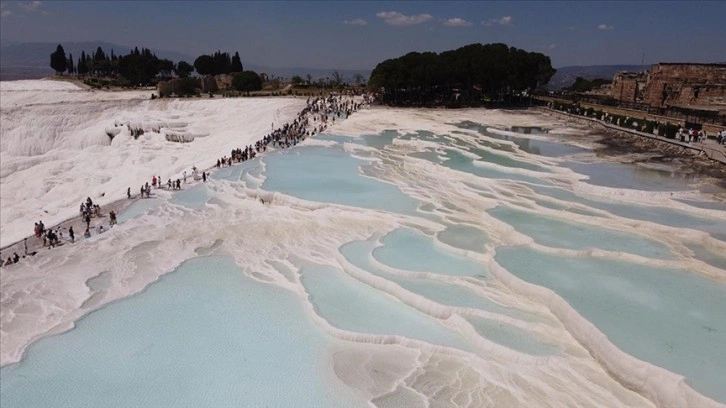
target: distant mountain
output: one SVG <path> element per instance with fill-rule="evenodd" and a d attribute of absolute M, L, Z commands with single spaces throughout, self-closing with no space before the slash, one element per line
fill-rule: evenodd
<path fill-rule="evenodd" d="M 0 80 L 41 78 L 50 75 L 54 72 L 49 66 L 51 53 L 55 51 L 58 43 L 41 42 L 27 43 L 11 44 L 0 47 Z M 113 50 L 115 55 L 125 55 L 131 51 L 132 47 L 99 41 L 90 41 L 86 42 L 60 42 L 67 55 L 72 54 L 75 64 L 83 51 L 87 53 L 94 53 L 99 46 L 108 54 Z M 160 58 L 165 58 L 177 62 L 183 60 L 193 64 L 195 58 L 185 54 L 171 51 L 159 50 L 150 50 Z"/>
<path fill-rule="evenodd" d="M 591 66 L 569 66 L 558 68 L 556 73 L 550 80 L 546 87 L 548 90 L 559 90 L 573 84 L 577 77 L 581 77 L 590 80 L 601 78 L 608 79 L 612 79 L 617 72 L 622 71 L 639 72 L 650 69 L 651 65 L 595 65 Z"/>

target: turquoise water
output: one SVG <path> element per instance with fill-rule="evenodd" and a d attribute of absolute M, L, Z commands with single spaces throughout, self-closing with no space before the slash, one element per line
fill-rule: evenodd
<path fill-rule="evenodd" d="M 486 258 L 496 250 L 496 261 L 516 276 L 556 292 L 625 352 L 682 375 L 697 391 L 726 402 L 720 382 L 726 375 L 726 287 L 691 272 L 631 264 L 620 260 L 545 254 L 525 246 L 504 246 L 509 227 L 547 247 L 580 250 L 595 248 L 661 260 L 676 258 L 660 240 L 642 238 L 647 233 L 669 238 L 634 221 L 627 229 L 616 230 L 603 211 L 619 217 L 702 231 L 726 242 L 726 220 L 665 207 L 644 206 L 600 198 L 585 198 L 536 176 L 516 174 L 519 168 L 546 174 L 552 170 L 536 164 L 539 156 L 564 156 L 582 151 L 556 143 L 490 135 L 494 139 L 458 139 L 456 131 L 441 136 L 425 130 L 401 137 L 394 131 L 354 138 L 330 134 L 319 135 L 319 139 L 337 142 L 330 147 L 303 146 L 272 152 L 254 160 L 215 171 L 207 184 L 186 185 L 169 202 L 192 211 L 210 205 L 204 215 L 212 217 L 217 203 L 231 202 L 214 197 L 231 191 L 215 183 L 262 190 L 316 202 L 348 206 L 322 210 L 284 209 L 284 199 L 254 211 L 278 212 L 297 228 L 295 216 L 323 231 L 330 227 L 336 231 L 305 250 L 283 247 L 283 260 L 270 253 L 246 253 L 242 256 L 276 266 L 308 299 L 246 277 L 227 257 L 190 259 L 141 293 L 106 306 L 82 318 L 71 332 L 38 340 L 28 348 L 23 361 L 2 368 L 0 403 L 4 407 L 203 406 L 345 407 L 368 406 L 335 380 L 329 350 L 356 346 L 330 337 L 306 314 L 309 306 L 333 327 L 355 333 L 380 346 L 393 335 L 466 351 L 476 351 L 473 341 L 425 311 L 427 306 L 468 309 L 462 315 L 481 337 L 528 355 L 569 357 L 530 327 L 543 324 L 555 333 L 562 328 L 547 311 L 547 305 L 531 304 L 489 274 Z M 688 187 L 688 180 L 671 180 L 669 174 L 632 168 L 581 164 L 580 170 L 594 176 L 589 182 L 661 192 Z M 396 137 L 436 142 L 440 148 L 407 149 L 405 154 L 436 164 L 425 163 L 439 191 L 426 192 L 426 185 L 409 180 L 406 170 L 421 171 L 419 160 L 400 160 L 401 146 L 391 146 Z M 346 231 L 360 226 L 330 223 L 328 210 L 338 215 L 376 210 L 399 223 L 384 230 Z M 318 256 L 338 252 L 351 264 L 393 284 L 382 292 L 348 275 L 345 260 L 329 259 L 323 267 L 306 258 L 307 250 Z M 718 269 L 726 268 L 724 255 L 694 242 L 684 242 L 696 258 Z M 119 215 L 119 222 L 143 216 L 163 199 L 138 200 Z M 226 237 L 211 243 L 188 242 L 204 255 L 228 242 Z M 502 384 L 499 393 L 528 392 L 528 384 Z M 457 201 L 461 182 L 481 195 Z M 563 220 L 543 215 L 535 204 L 563 211 Z M 374 148 L 352 155 L 342 149 L 345 142 Z M 600 227 L 567 219 L 567 211 L 584 215 Z M 335 242 L 339 235 L 365 237 L 361 241 Z M 516 159 L 489 152 L 486 148 L 517 153 Z M 414 308 L 403 302 L 403 297 L 424 300 Z M 508 226 L 485 224 L 490 214 Z M 469 123 L 462 126 L 483 132 L 486 125 Z M 286 234 L 297 229 L 269 223 Z M 579 392 L 575 384 L 550 385 Z M 87 283 L 94 291 L 105 275 Z M 404 192 L 419 190 L 422 198 L 416 200 Z M 496 169 L 477 166 L 475 162 L 499 164 Z M 473 160 L 450 146 L 477 154 Z M 431 397 L 430 406 L 446 403 Z M 495 139 L 513 141 L 517 148 Z M 565 399 L 552 405 L 569 405 Z"/>
<path fill-rule="evenodd" d="M 611 214 L 627 218 L 646 221 L 674 227 L 695 229 L 707 232 L 716 238 L 726 242 L 726 204 L 714 205 L 712 209 L 724 211 L 724 218 L 715 218 L 693 215 L 680 210 L 655 206 L 640 206 L 602 199 L 598 200 L 590 199 L 578 196 L 570 191 L 553 187 L 531 186 L 532 190 L 538 194 L 544 195 L 568 202 L 579 203 L 589 207 L 606 211 Z"/>
<path fill-rule="evenodd" d="M 211 174 L 211 178 L 215 179 L 231 181 L 241 181 L 239 180 L 247 181 L 259 178 L 263 172 L 263 166 L 262 166 L 259 158 L 250 160 L 227 167 L 224 167 Z"/>
<path fill-rule="evenodd" d="M 548 181 L 538 178 L 530 176 L 513 173 L 495 169 L 475 166 L 473 159 L 455 150 L 446 150 L 442 156 L 447 159 L 442 164 L 443 166 L 475 175 L 481 177 L 499 179 L 507 179 L 526 182 L 534 184 L 545 185 L 550 185 Z"/>
<path fill-rule="evenodd" d="M 634 165 L 615 163 L 584 163 L 570 162 L 565 165 L 578 173 L 587 176 L 587 183 L 599 186 L 642 190 L 663 191 L 680 191 L 693 189 L 697 178 L 693 176 L 650 169 Z"/>
<path fill-rule="evenodd" d="M 458 307 L 479 309 L 494 313 L 497 313 L 528 321 L 539 321 L 535 316 L 516 309 L 504 306 L 482 295 L 463 283 L 454 284 L 423 278 L 404 277 L 385 272 L 375 266 L 370 260 L 375 243 L 367 241 L 359 241 L 349 243 L 343 246 L 340 251 L 350 263 L 375 275 L 397 284 L 408 291 L 422 296 L 443 305 Z"/>
<path fill-rule="evenodd" d="M 442 242 L 456 248 L 483 253 L 487 244 L 492 242 L 487 233 L 481 229 L 470 225 L 458 224 L 460 225 L 450 225 L 444 230 L 438 233 L 437 234 L 437 238 Z"/>
<path fill-rule="evenodd" d="M 366 162 L 354 158 L 349 154 L 337 149 L 310 147 L 301 147 L 265 157 L 267 168 L 267 178 L 262 187 L 268 190 L 277 191 L 308 200 L 341 204 L 414 215 L 418 206 L 416 201 L 403 193 L 396 186 L 361 175 L 359 169 Z"/>
<path fill-rule="evenodd" d="M 520 329 L 509 324 L 479 317 L 473 316 L 469 316 L 467 319 L 479 334 L 493 342 L 524 353 L 539 356 L 552 356 L 561 354 L 561 351 L 555 345 L 545 343 L 537 339 L 524 330 Z"/>
<path fill-rule="evenodd" d="M 373 256 L 379 261 L 391 267 L 420 272 L 428 272 L 446 275 L 488 277 L 488 271 L 484 265 L 471 259 L 450 253 L 435 246 L 432 238 L 408 229 L 399 229 L 389 234 L 382 239 L 383 246 L 373 250 Z"/>
<path fill-rule="evenodd" d="M 563 248 L 581 250 L 597 248 L 609 251 L 621 251 L 655 259 L 675 259 L 675 255 L 671 254 L 667 246 L 657 242 L 622 232 L 586 225 L 560 219 L 556 219 L 518 210 L 508 207 L 501 206 L 487 212 L 525 234 L 533 238 L 537 243 L 555 248 Z"/>
<path fill-rule="evenodd" d="M 357 137 L 351 137 L 326 133 L 324 133 L 314 136 L 315 140 L 327 141 L 331 141 L 339 143 L 349 143 L 363 145 L 381 149 L 392 144 L 392 140 L 398 137 L 398 132 L 394 130 L 387 130 L 378 135 L 365 135 Z M 410 136 L 401 136 L 401 138 L 410 139 Z"/>
<path fill-rule="evenodd" d="M 562 143 L 552 142 L 525 137 L 521 137 L 497 134 L 486 131 L 487 126 L 470 122 L 463 122 L 455 125 L 462 128 L 475 130 L 489 138 L 510 141 L 516 144 L 519 149 L 527 153 L 549 157 L 560 157 L 587 152 L 588 150 L 583 148 Z M 529 134 L 546 134 L 541 130 L 532 128 L 531 131 L 525 131 L 529 129 L 523 129 L 518 133 Z M 506 145 L 500 145 L 505 147 L 501 150 L 511 151 L 515 151 Z M 490 148 L 492 142 L 487 142 Z M 516 127 L 511 130 L 517 132 Z"/>
<path fill-rule="evenodd" d="M 712 209 L 726 211 L 726 203 L 710 201 L 697 200 L 679 199 L 675 200 L 689 205 L 697 208 Z"/>
<path fill-rule="evenodd" d="M 716 249 L 707 247 L 702 245 L 692 244 L 685 244 L 689 249 L 693 251 L 696 258 L 710 265 L 723 270 L 726 270 L 726 254 L 722 253 L 723 252 L 719 253 Z"/>
<path fill-rule="evenodd" d="M 683 271 L 646 267 L 621 261 L 592 258 L 570 258 L 540 253 L 526 248 L 506 247 L 497 250 L 496 261 L 517 276 L 529 282 L 552 289 L 560 295 L 587 319 L 603 331 L 614 344 L 627 353 L 686 376 L 688 383 L 698 390 L 722 401 L 726 401 L 726 390 L 723 386 L 724 370 L 726 366 L 726 350 L 723 345 L 726 325 L 726 285 Z"/>
<path fill-rule="evenodd" d="M 512 141 L 522 150 L 528 153 L 538 155 L 549 157 L 562 157 L 586 152 L 589 150 L 579 147 L 560 143 L 548 142 L 539 140 L 524 138 L 512 138 Z"/>
<path fill-rule="evenodd" d="M 147 199 L 142 199 L 138 200 L 119 213 L 117 216 L 117 222 L 122 223 L 128 220 L 147 213 L 150 209 L 154 208 L 162 203 L 161 199 L 152 198 Z"/>
<path fill-rule="evenodd" d="M 169 201 L 174 204 L 183 206 L 190 209 L 200 209 L 204 207 L 209 199 L 210 195 L 206 184 L 202 183 L 176 193 Z"/>
<path fill-rule="evenodd" d="M 348 276 L 343 271 L 321 266 L 304 267 L 302 281 L 318 314 L 334 326 L 342 329 L 361 333 L 398 335 L 423 341 L 431 344 L 458 348 L 462 350 L 471 351 L 472 347 L 464 337 L 452 330 L 447 328 L 438 320 L 415 309 Z"/>
<path fill-rule="evenodd" d="M 136 296 L 110 304 L 78 321 L 75 329 L 63 334 L 42 339 L 31 346 L 21 363 L 3 367 L 0 398 L 2 408 L 63 407 L 252 407 L 363 407 L 367 405 L 343 388 L 331 386 L 332 368 L 326 365 L 324 355 L 332 340 L 312 324 L 302 311 L 300 300 L 287 291 L 251 280 L 227 257 L 191 259 Z"/>

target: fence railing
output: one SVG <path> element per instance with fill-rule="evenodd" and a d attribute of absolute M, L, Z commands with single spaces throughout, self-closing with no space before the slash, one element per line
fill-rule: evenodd
<path fill-rule="evenodd" d="M 716 111 L 702 111 L 671 106 L 669 107 L 654 107 L 644 103 L 623 102 L 607 97 L 596 97 L 583 95 L 564 93 L 553 93 L 548 95 L 541 95 L 551 98 L 570 101 L 574 104 L 585 103 L 606 107 L 627 109 L 640 111 L 647 114 L 661 116 L 683 120 L 687 122 L 694 123 L 714 125 L 726 127 L 726 115 L 720 113 Z"/>

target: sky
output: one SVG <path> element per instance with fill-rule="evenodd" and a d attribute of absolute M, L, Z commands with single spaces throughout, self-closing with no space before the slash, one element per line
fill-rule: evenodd
<path fill-rule="evenodd" d="M 553 1 L 462 2 L 416 1 L 395 2 L 375 1 L 264 2 L 228 1 L 1 1 L 0 35 L 3 44 L 22 42 L 104 41 L 124 45 L 180 52 L 196 57 L 219 50 L 240 53 L 243 63 L 276 67 L 298 67 L 344 69 L 373 69 L 377 63 L 415 51 L 445 51 L 473 43 L 501 43 L 550 56 L 553 66 L 657 63 L 662 62 L 726 62 L 726 1 L 681 2 L 675 1 L 639 2 Z"/>

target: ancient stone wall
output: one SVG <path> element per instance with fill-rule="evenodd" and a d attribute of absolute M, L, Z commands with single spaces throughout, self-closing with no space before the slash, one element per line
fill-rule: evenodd
<path fill-rule="evenodd" d="M 215 78 L 217 83 L 218 89 L 223 90 L 228 90 L 233 89 L 231 85 L 233 76 L 230 74 L 222 74 L 215 76 Z"/>
<path fill-rule="evenodd" d="M 226 74 L 214 76 L 208 75 L 201 79 L 202 88 L 202 92 L 216 92 L 219 90 L 227 90 L 231 89 L 232 75 Z M 170 96 L 177 85 L 177 79 L 175 78 L 168 81 L 161 81 L 157 84 L 157 88 L 160 97 L 166 97 Z"/>
<path fill-rule="evenodd" d="M 176 81 L 173 79 L 169 81 L 162 81 L 158 82 L 157 86 L 158 94 L 159 92 L 159 97 L 167 97 L 171 95 L 172 91 L 172 81 Z"/>
<path fill-rule="evenodd" d="M 219 88 L 218 87 L 217 82 L 214 76 L 208 75 L 209 76 L 205 76 L 202 80 L 202 92 L 206 93 L 211 92 L 217 92 Z"/>
<path fill-rule="evenodd" d="M 726 64 L 658 64 L 653 66 L 649 72 L 644 93 L 643 102 L 655 107 L 678 106 L 707 106 L 718 104 L 726 98 Z"/>
<path fill-rule="evenodd" d="M 621 72 L 614 77 L 611 89 L 611 97 L 622 102 L 636 102 L 643 87 L 645 80 L 645 76 L 643 73 Z"/>

